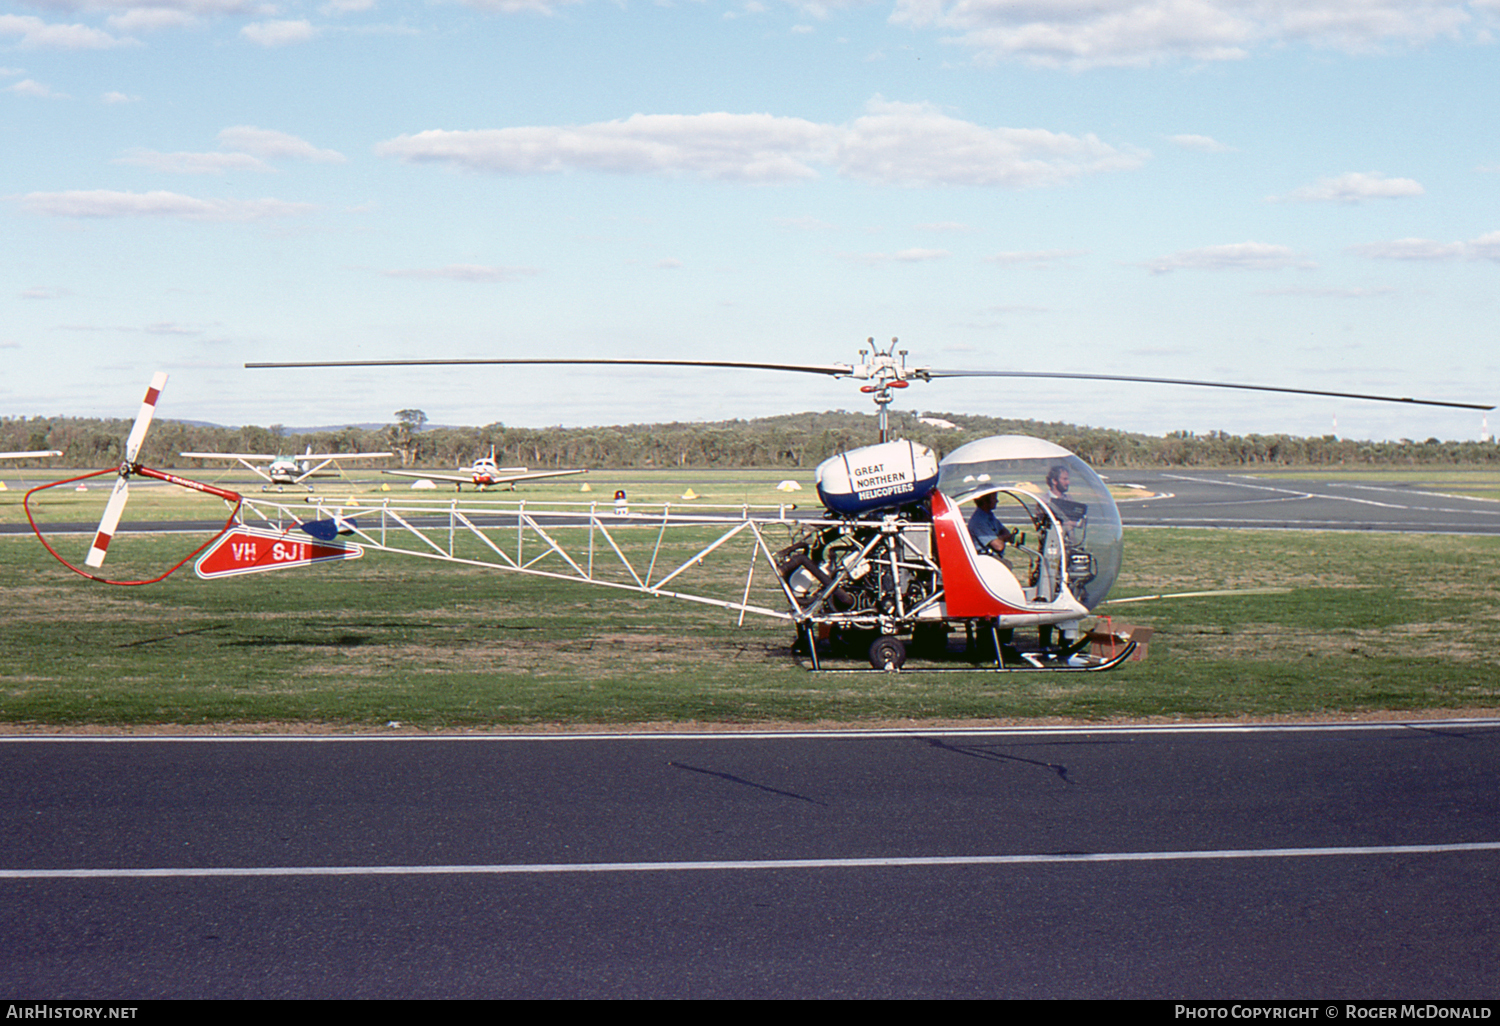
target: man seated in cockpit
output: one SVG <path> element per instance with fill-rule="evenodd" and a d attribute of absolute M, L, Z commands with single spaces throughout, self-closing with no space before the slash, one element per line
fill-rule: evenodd
<path fill-rule="evenodd" d="M 969 519 L 968 524 L 969 531 L 976 547 L 986 554 L 992 555 L 1009 565 L 1004 556 L 1005 547 L 1016 540 L 1015 535 L 996 517 L 994 512 L 997 502 L 997 493 L 989 493 L 975 500 L 976 509 Z"/>

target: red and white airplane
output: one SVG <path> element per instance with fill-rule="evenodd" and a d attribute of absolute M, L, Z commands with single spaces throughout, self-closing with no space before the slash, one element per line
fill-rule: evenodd
<path fill-rule="evenodd" d="M 459 492 L 466 483 L 479 489 L 504 485 L 513 489 L 517 482 L 564 476 L 576 475 L 586 473 L 581 469 L 558 470 L 530 472 L 527 467 L 501 467 L 497 464 L 492 446 L 490 456 L 478 458 L 471 466 L 457 468 L 456 474 L 437 474 L 428 472 L 387 470 L 383 473 L 398 476 L 429 480 L 440 480 L 454 483 Z"/>
<path fill-rule="evenodd" d="M 330 465 L 342 460 L 387 458 L 393 456 L 391 452 L 312 454 L 310 445 L 303 455 L 295 456 L 260 454 L 182 452 L 182 457 L 210 460 L 235 460 L 270 484 L 285 486 L 302 484 Z M 266 464 L 265 470 L 256 464 Z"/>

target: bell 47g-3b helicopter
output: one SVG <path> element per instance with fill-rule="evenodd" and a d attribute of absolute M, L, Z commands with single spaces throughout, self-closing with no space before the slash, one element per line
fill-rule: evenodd
<path fill-rule="evenodd" d="M 228 523 L 197 563 L 200 577 L 217 577 L 353 557 L 370 548 L 677 599 L 788 621 L 797 631 L 796 647 L 814 671 L 831 669 L 834 654 L 865 656 L 874 670 L 900 670 L 912 655 L 936 655 L 922 670 L 1086 672 L 1111 669 L 1130 657 L 1133 641 L 1109 656 L 1084 655 L 1084 621 L 1107 596 L 1121 568 L 1123 534 L 1118 509 L 1104 481 L 1080 457 L 1048 441 L 1024 436 L 994 436 L 965 444 L 940 460 L 927 446 L 889 437 L 887 411 L 893 391 L 921 381 L 953 377 L 1034 377 L 1203 386 L 1484 409 L 1482 405 L 1253 385 L 1088 374 L 950 370 L 906 366 L 906 352 L 871 342 L 857 364 L 785 364 L 718 361 L 522 359 L 375 361 L 246 364 L 255 368 L 501 364 L 724 367 L 810 373 L 859 381 L 878 406 L 879 441 L 834 456 L 818 466 L 814 477 L 823 512 L 811 515 L 792 506 L 676 507 L 632 502 L 627 513 L 609 504 L 477 499 L 334 501 L 309 496 L 302 508 L 245 497 L 143 467 L 135 461 L 163 375 L 148 394 L 87 565 L 97 569 L 123 509 L 125 481 L 138 474 L 218 495 L 235 504 Z M 946 659 L 948 634 L 957 627 L 967 634 L 964 666 Z M 739 551 L 743 576 L 702 570 L 708 559 L 734 561 Z M 1035 627 L 1038 645 L 1021 650 L 1012 633 Z"/>

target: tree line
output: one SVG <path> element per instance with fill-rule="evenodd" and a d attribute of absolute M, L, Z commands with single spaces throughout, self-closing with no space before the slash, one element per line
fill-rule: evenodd
<path fill-rule="evenodd" d="M 834 454 L 876 441 L 875 416 L 843 411 L 792 414 L 760 419 L 575 428 L 519 428 L 497 423 L 481 427 L 428 426 L 420 410 L 402 410 L 393 424 L 377 428 L 351 426 L 327 431 L 291 432 L 278 425 L 229 428 L 162 419 L 154 423 L 140 460 L 148 465 L 171 469 L 203 466 L 178 454 L 184 451 L 282 454 L 388 450 L 400 454 L 387 462 L 422 467 L 455 467 L 491 453 L 503 464 L 541 469 L 575 467 L 644 468 L 810 468 Z M 951 429 L 924 422 L 908 412 L 891 413 L 893 433 L 931 447 L 941 456 L 968 442 L 999 433 L 1040 437 L 1069 449 L 1094 466 L 1114 468 L 1446 464 L 1500 464 L 1500 449 L 1494 442 L 1425 440 L 1359 441 L 1334 437 L 1178 432 L 1157 436 L 1063 423 L 939 413 L 927 417 L 957 425 Z M 104 468 L 121 462 L 129 421 L 63 417 L 0 418 L 0 451 L 62 449 L 64 456 L 30 464 L 73 468 Z"/>

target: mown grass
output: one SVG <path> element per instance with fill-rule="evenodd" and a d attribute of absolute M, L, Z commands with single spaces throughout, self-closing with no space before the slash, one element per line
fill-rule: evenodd
<path fill-rule="evenodd" d="M 752 617 L 742 629 L 726 611 L 581 585 L 376 553 L 352 562 L 205 583 L 185 569 L 164 583 L 142 588 L 109 588 L 60 568 L 31 538 L 0 538 L 0 720 L 13 727 L 176 724 L 191 728 L 307 724 L 333 729 L 383 727 L 393 721 L 423 729 L 586 724 L 816 722 L 872 723 L 977 719 L 1318 716 L 1370 710 L 1473 709 L 1500 707 L 1500 654 L 1492 642 L 1500 611 L 1500 539 L 1403 535 L 1141 530 L 1127 533 L 1125 570 L 1112 596 L 1275 587 L 1284 593 L 1172 599 L 1100 608 L 1115 620 L 1154 627 L 1148 659 L 1106 674 L 810 674 L 790 655 L 791 628 Z M 122 537 L 110 553 L 110 574 L 125 578 L 165 564 L 191 547 L 182 536 Z M 745 567 L 733 560 L 719 587 L 737 594 Z M 626 544 L 638 554 L 652 536 L 640 531 Z M 696 581 L 710 585 L 718 572 L 711 559 Z M 87 539 L 62 540 L 79 557 Z M 963 666 L 956 639 L 950 664 Z"/>

